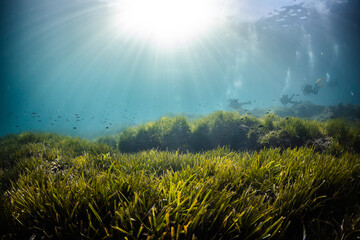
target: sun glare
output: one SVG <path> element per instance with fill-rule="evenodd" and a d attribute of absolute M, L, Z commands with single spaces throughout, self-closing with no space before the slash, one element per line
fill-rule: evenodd
<path fill-rule="evenodd" d="M 152 40 L 162 45 L 172 45 L 186 42 L 203 34 L 216 22 L 216 6 L 213 0 L 125 0 L 122 4 L 117 20 L 119 25 L 127 32 L 146 39 Z"/>

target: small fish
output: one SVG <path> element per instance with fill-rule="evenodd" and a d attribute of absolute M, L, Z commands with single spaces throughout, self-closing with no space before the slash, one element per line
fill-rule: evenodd
<path fill-rule="evenodd" d="M 38 120 L 38 122 L 41 122 L 41 120 Z"/>
<path fill-rule="evenodd" d="M 20 126 L 16 125 L 16 129 L 17 128 Z"/>
<path fill-rule="evenodd" d="M 353 91 L 350 92 L 352 96 L 354 95 Z"/>
<path fill-rule="evenodd" d="M 106 127 L 106 129 L 109 129 L 109 127 Z"/>
<path fill-rule="evenodd" d="M 34 115 L 37 113 L 33 112 L 31 113 Z"/>
<path fill-rule="evenodd" d="M 51 125 L 54 125 L 52 122 Z"/>
<path fill-rule="evenodd" d="M 286 117 L 285 120 L 288 120 L 289 118 L 290 117 Z"/>
<path fill-rule="evenodd" d="M 73 127 L 73 129 L 77 129 L 77 127 Z"/>
<path fill-rule="evenodd" d="M 265 127 L 263 125 L 259 125 L 258 128 L 260 128 Z"/>

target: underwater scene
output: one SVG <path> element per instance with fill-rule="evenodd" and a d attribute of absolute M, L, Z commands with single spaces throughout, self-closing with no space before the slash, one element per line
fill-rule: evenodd
<path fill-rule="evenodd" d="M 360 239 L 360 1 L 356 0 L 54 0 L 1 0 L 0 8 L 0 239 L 293 239 Z"/>

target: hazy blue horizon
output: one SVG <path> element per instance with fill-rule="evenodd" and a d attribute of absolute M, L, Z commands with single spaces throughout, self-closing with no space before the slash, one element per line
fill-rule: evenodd
<path fill-rule="evenodd" d="M 280 106 L 279 98 L 283 94 L 300 94 L 295 99 L 323 105 L 360 104 L 360 90 L 359 45 L 360 41 L 359 10 L 360 4 L 357 0 L 341 1 L 326 0 L 318 1 L 279 1 L 275 4 L 268 1 L 244 1 L 240 4 L 236 1 L 219 1 L 221 11 L 214 27 L 186 44 L 166 47 L 148 40 L 137 38 L 119 29 L 114 20 L 118 14 L 117 5 L 122 1 L 99 0 L 45 1 L 6 0 L 1 2 L 0 41 L 1 56 L 0 60 L 1 94 L 0 135 L 25 131 L 53 131 L 66 134 L 85 136 L 113 133 L 124 126 L 156 119 L 169 113 L 194 114 L 207 114 L 217 110 L 232 110 L 228 106 L 228 98 L 237 98 L 240 102 L 253 101 L 246 108 Z M 318 95 L 304 96 L 300 88 L 305 84 L 315 84 L 318 78 L 322 79 Z"/>

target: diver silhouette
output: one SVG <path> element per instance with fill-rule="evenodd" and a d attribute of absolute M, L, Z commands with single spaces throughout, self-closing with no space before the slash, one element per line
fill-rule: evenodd
<path fill-rule="evenodd" d="M 294 93 L 289 99 L 288 95 L 284 94 L 286 95 L 282 95 L 281 94 L 280 101 L 283 105 L 287 105 L 289 103 L 293 104 L 297 104 L 300 102 L 292 101 L 292 99 L 294 96 L 300 96 L 297 94 L 296 95 Z"/>
<path fill-rule="evenodd" d="M 245 102 L 238 102 L 238 99 L 234 99 L 230 98 L 228 101 L 229 103 L 229 107 L 234 108 L 232 109 L 238 110 L 242 109 L 243 104 L 244 105 L 251 104 L 251 101 Z"/>
<path fill-rule="evenodd" d="M 322 78 L 319 78 L 315 84 L 314 87 L 311 85 L 310 84 L 306 84 L 302 86 L 302 90 L 304 95 L 309 95 L 314 94 L 314 95 L 318 93 L 319 89 L 319 84 L 322 80 Z"/>

